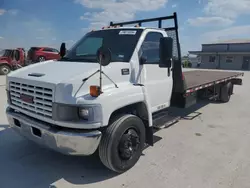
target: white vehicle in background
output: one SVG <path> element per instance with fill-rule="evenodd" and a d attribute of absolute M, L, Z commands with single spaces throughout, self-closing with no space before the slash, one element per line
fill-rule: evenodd
<path fill-rule="evenodd" d="M 169 116 L 168 108 L 172 106 L 186 108 L 196 103 L 197 98 L 204 97 L 216 99 L 224 102 L 228 102 L 232 93 L 234 84 L 241 85 L 243 80 L 236 78 L 243 73 L 207 71 L 194 71 L 182 72 L 180 47 L 178 35 L 177 15 L 175 13 L 171 16 L 120 23 L 115 24 L 111 22 L 110 27 L 100 30 L 89 32 L 81 39 L 65 54 L 65 44 L 61 46 L 61 59 L 57 61 L 51 60 L 28 66 L 9 74 L 6 80 L 6 87 L 8 99 L 8 105 L 6 112 L 10 126 L 20 134 L 33 141 L 44 146 L 68 155 L 91 155 L 98 151 L 101 160 L 104 165 L 115 172 L 121 173 L 133 167 L 140 158 L 145 145 L 153 145 L 154 127 L 161 127 L 178 120 Z M 160 28 L 151 28 L 141 27 L 141 23 L 157 21 Z M 174 27 L 162 28 L 163 20 L 174 20 Z M 139 24 L 139 27 L 121 27 L 127 24 Z"/>

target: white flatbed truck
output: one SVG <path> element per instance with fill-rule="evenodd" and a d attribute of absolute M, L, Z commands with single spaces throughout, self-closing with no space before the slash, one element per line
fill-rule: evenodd
<path fill-rule="evenodd" d="M 21 135 L 43 146 L 68 155 L 91 155 L 97 152 L 103 164 L 114 172 L 122 173 L 134 166 L 139 159 L 145 145 L 153 146 L 154 127 L 161 127 L 169 123 L 168 107 L 186 108 L 196 103 L 197 98 L 204 97 L 224 102 L 228 102 L 233 92 L 233 85 L 242 85 L 242 80 L 238 77 L 244 74 L 239 72 L 213 71 L 198 71 L 182 72 L 180 46 L 178 34 L 177 14 L 175 13 L 171 16 L 119 23 L 110 23 L 110 27 L 88 33 L 81 39 L 65 54 L 65 45 L 61 46 L 61 59 L 57 61 L 47 61 L 25 67 L 7 75 L 6 88 L 8 99 L 8 105 L 6 112 L 10 126 Z M 158 28 L 151 28 L 141 27 L 141 23 L 158 22 Z M 162 28 L 162 21 L 174 20 L 174 27 Z M 123 27 L 127 24 L 139 24 L 139 27 Z"/>

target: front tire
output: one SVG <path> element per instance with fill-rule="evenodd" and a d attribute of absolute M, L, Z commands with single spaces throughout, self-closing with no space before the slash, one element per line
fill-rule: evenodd
<path fill-rule="evenodd" d="M 6 75 L 10 73 L 11 69 L 8 65 L 1 65 L 0 68 L 0 75 Z"/>
<path fill-rule="evenodd" d="M 39 56 L 38 58 L 38 62 L 42 62 L 46 60 L 47 59 L 43 56 Z"/>
<path fill-rule="evenodd" d="M 120 117 L 114 120 L 112 124 L 108 126 L 101 140 L 99 147 L 99 156 L 102 163 L 108 168 L 118 173 L 122 173 L 128 170 L 134 166 L 140 158 L 145 142 L 145 127 L 142 121 L 139 117 L 132 115 L 128 114 Z"/>

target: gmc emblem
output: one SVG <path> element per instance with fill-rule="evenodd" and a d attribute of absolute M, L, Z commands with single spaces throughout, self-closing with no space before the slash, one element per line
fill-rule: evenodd
<path fill-rule="evenodd" d="M 27 103 L 34 103 L 33 98 L 33 97 L 28 95 L 22 94 L 21 93 L 20 98 L 21 100 Z"/>

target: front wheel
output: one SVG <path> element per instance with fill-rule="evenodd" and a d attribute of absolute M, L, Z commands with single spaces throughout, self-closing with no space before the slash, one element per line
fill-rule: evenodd
<path fill-rule="evenodd" d="M 137 162 L 141 156 L 145 141 L 145 127 L 141 119 L 133 115 L 128 114 L 122 116 L 118 118 L 110 125 L 109 125 L 104 133 L 99 146 L 99 156 L 103 164 L 108 168 L 118 173 L 122 173 L 128 170 L 134 166 Z"/>
<path fill-rule="evenodd" d="M 1 65 L 0 68 L 0 73 L 1 75 L 5 75 L 10 74 L 8 73 L 12 70 L 11 69 L 8 65 Z"/>
<path fill-rule="evenodd" d="M 42 62 L 46 60 L 44 56 L 39 56 L 38 58 L 38 62 Z"/>

